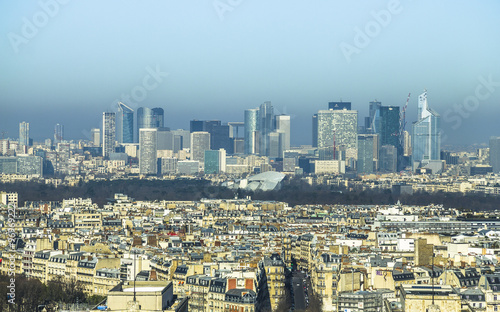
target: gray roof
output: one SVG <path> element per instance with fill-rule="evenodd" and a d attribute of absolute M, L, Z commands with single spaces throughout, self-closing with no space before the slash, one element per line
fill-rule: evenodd
<path fill-rule="evenodd" d="M 269 191 L 279 189 L 281 182 L 286 175 L 282 173 L 278 172 L 271 171 L 267 171 L 253 176 L 248 179 L 248 184 L 246 187 L 247 190 L 257 191 L 255 190 Z"/>

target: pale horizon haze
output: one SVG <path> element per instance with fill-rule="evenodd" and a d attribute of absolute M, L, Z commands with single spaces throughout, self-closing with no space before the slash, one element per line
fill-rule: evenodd
<path fill-rule="evenodd" d="M 416 117 L 418 95 L 427 89 L 429 106 L 442 116 L 443 145 L 464 145 L 487 142 L 490 136 L 500 136 L 500 74 L 498 22 L 500 2 L 492 0 L 480 1 L 349 1 L 323 0 L 305 1 L 213 0 L 117 1 L 76 0 L 4 1 L 0 3 L 0 131 L 17 140 L 19 122 L 29 122 L 31 137 L 36 141 L 53 138 L 54 124 L 64 124 L 65 139 L 86 139 L 90 129 L 101 127 L 102 111 L 117 111 L 113 103 L 135 92 L 134 111 L 139 107 L 162 107 L 165 112 L 165 127 L 189 129 L 189 120 L 243 121 L 244 110 L 257 107 L 265 101 L 271 101 L 277 113 L 291 114 L 291 145 L 311 144 L 311 117 L 321 109 L 327 109 L 329 101 L 351 101 L 353 109 L 358 110 L 358 124 L 362 126 L 370 101 L 379 100 L 382 104 L 403 106 L 411 92 L 407 115 L 407 131 Z"/>

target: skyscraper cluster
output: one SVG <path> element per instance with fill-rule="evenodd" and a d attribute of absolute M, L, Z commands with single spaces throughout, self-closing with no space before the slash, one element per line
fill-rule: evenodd
<path fill-rule="evenodd" d="M 276 158 L 283 157 L 283 153 L 290 147 L 290 115 L 275 115 L 272 103 L 268 101 L 261 104 L 259 108 L 251 109 L 246 109 L 244 117 L 245 126 L 244 145 L 246 154 L 256 154 Z"/>
<path fill-rule="evenodd" d="M 140 166 L 147 174 L 152 173 L 156 173 L 156 162 L 154 167 L 149 159 L 153 153 L 156 161 L 157 135 L 158 130 L 163 128 L 164 124 L 164 112 L 162 108 L 151 108 L 142 107 L 138 108 L 136 115 L 137 124 L 134 138 L 134 110 L 121 102 L 117 102 L 117 112 L 103 112 L 102 134 L 100 134 L 100 129 L 92 129 L 91 133 L 94 146 L 100 146 L 100 135 L 102 135 L 102 153 L 103 157 L 108 158 L 115 152 L 116 143 L 123 144 L 131 144 L 135 142 L 139 143 L 139 146 L 144 145 L 143 149 L 139 153 L 140 158 L 148 157 L 148 160 L 140 161 Z M 141 129 L 155 129 L 156 131 L 146 131 L 141 135 Z M 150 137 L 154 132 L 154 142 Z M 153 148 L 155 148 L 155 151 L 145 151 Z"/>
<path fill-rule="evenodd" d="M 404 114 L 406 107 L 401 110 L 399 106 L 387 106 L 376 100 L 369 102 L 369 113 L 362 126 L 358 126 L 358 111 L 352 109 L 351 102 L 328 102 L 328 109 L 321 109 L 312 117 L 312 145 L 315 149 L 299 157 L 296 151 L 291 151 L 291 120 L 290 115 L 276 114 L 272 102 L 266 101 L 257 107 L 244 110 L 244 121 L 223 123 L 219 120 L 190 120 L 190 130 L 172 130 L 164 125 L 164 109 L 141 107 L 136 111 L 121 102 L 117 102 L 117 112 L 103 112 L 102 127 L 91 129 L 91 144 L 88 148 L 94 154 L 102 155 L 105 159 L 130 161 L 128 157 L 139 158 L 139 174 L 157 174 L 163 168 L 170 172 L 173 166 L 180 166 L 191 172 L 193 167 L 210 172 L 223 172 L 226 167 L 221 155 L 247 155 L 264 156 L 273 163 L 275 171 L 282 167 L 293 171 L 296 165 L 306 172 L 313 172 L 316 164 L 321 172 L 344 172 L 343 168 L 365 174 L 376 172 L 392 172 L 402 170 L 411 164 L 414 170 L 420 169 L 438 172 L 444 168 L 440 148 L 440 116 L 428 106 L 426 91 L 418 97 L 418 119 L 413 123 L 411 136 L 405 129 Z M 49 138 L 46 147 L 56 148 L 59 156 L 55 160 L 57 165 L 54 171 L 71 172 L 70 166 L 66 169 L 59 165 L 69 150 L 64 139 L 64 125 L 57 123 L 54 128 L 53 145 Z M 12 152 L 11 145 L 15 145 L 16 152 L 26 154 L 31 143 L 29 122 L 20 122 L 19 127 L 19 139 L 17 143 L 2 142 L 1 151 Z M 490 143 L 492 147 L 491 164 L 495 163 L 496 140 L 492 138 Z M 270 164 L 265 164 L 260 170 L 270 170 Z M 231 165 L 241 165 L 233 159 Z"/>
<path fill-rule="evenodd" d="M 401 144 L 401 115 L 399 106 L 385 106 L 378 100 L 369 102 L 369 116 L 365 118 L 365 122 L 361 132 L 372 135 L 374 142 L 374 171 L 380 171 L 393 172 L 397 170 L 399 162 L 399 168 L 402 169 L 406 166 L 403 158 L 404 150 L 404 145 Z"/>
<path fill-rule="evenodd" d="M 225 155 L 241 154 L 265 156 L 272 158 L 284 158 L 286 150 L 290 150 L 290 116 L 282 114 L 275 115 L 271 102 L 267 101 L 256 108 L 244 110 L 244 123 L 230 123 L 224 124 L 219 120 L 190 120 L 190 130 L 174 130 L 164 127 L 164 109 L 140 107 L 137 111 L 135 135 L 138 138 L 134 140 L 134 110 L 122 103 L 118 103 L 118 113 L 103 113 L 102 140 L 103 157 L 109 157 L 115 147 L 115 140 L 121 144 L 138 143 L 139 154 L 140 174 L 154 174 L 163 167 L 169 168 L 171 161 L 156 162 L 158 151 L 170 150 L 176 153 L 185 148 L 189 148 L 191 161 L 198 162 L 199 169 L 203 170 L 208 160 L 210 172 L 220 171 L 223 167 L 215 159 L 221 155 L 214 152 L 224 150 Z M 404 122 L 399 106 L 386 106 L 377 100 L 369 102 L 369 116 L 365 118 L 364 125 L 358 128 L 358 111 L 351 108 L 351 102 L 328 102 L 328 109 L 318 111 L 313 117 L 313 146 L 317 148 L 317 156 L 320 161 L 340 161 L 336 164 L 324 163 L 320 166 L 345 166 L 360 173 L 368 174 L 377 171 L 393 172 L 401 169 L 410 163 L 418 168 L 440 158 L 439 115 L 429 108 L 427 101 L 427 95 L 425 91 L 419 98 L 418 107 L 418 119 L 413 125 L 412 137 L 401 127 Z M 100 144 L 94 131 L 94 144 Z M 408 157 L 413 150 L 411 162 Z M 239 131 L 240 126 L 244 131 Z"/>
<path fill-rule="evenodd" d="M 210 139 L 210 149 L 215 150 L 222 148 L 226 150 L 229 154 L 233 154 L 235 150 L 234 141 L 230 134 L 230 128 L 229 124 L 224 124 L 219 120 L 190 120 L 190 132 L 208 132 Z"/>
<path fill-rule="evenodd" d="M 351 102 L 330 102 L 327 110 L 320 110 L 312 117 L 313 139 L 313 147 L 317 147 L 319 160 L 336 159 L 346 161 L 346 165 L 360 173 L 368 174 L 377 171 L 393 172 L 404 169 L 408 164 L 412 164 L 414 169 L 427 166 L 436 173 L 443 168 L 440 158 L 440 116 L 430 108 L 427 102 L 427 93 L 425 92 L 419 96 L 418 107 L 418 119 L 413 125 L 412 137 L 404 128 L 405 120 L 399 106 L 385 106 L 378 100 L 369 102 L 369 115 L 364 120 L 364 125 L 359 127 L 357 121 L 358 116 L 357 111 L 351 109 Z"/>

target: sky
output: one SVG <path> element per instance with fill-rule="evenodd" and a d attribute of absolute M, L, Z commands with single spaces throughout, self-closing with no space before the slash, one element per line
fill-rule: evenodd
<path fill-rule="evenodd" d="M 245 109 L 255 108 L 265 101 L 271 101 L 276 113 L 291 114 L 291 145 L 312 144 L 312 115 L 321 109 L 327 109 L 329 101 L 352 101 L 352 109 L 358 110 L 358 125 L 368 113 L 368 103 L 376 99 L 384 105 L 404 106 L 410 92 L 406 118 L 408 131 L 417 117 L 417 96 L 427 89 L 429 106 L 442 115 L 443 145 L 465 145 L 484 142 L 492 135 L 500 136 L 500 68 L 499 1 L 416 0 L 400 1 L 275 0 L 150 0 L 146 1 L 112 0 L 62 0 L 16 1 L 0 0 L 0 130 L 6 136 L 17 140 L 19 121 L 29 121 L 31 136 L 35 141 L 53 137 L 54 125 L 59 122 L 65 126 L 65 139 L 87 139 L 91 128 L 100 128 L 103 111 L 116 111 L 116 102 L 121 99 L 135 110 L 140 107 L 162 107 L 165 111 L 165 127 L 189 129 L 189 120 L 243 121 Z"/>

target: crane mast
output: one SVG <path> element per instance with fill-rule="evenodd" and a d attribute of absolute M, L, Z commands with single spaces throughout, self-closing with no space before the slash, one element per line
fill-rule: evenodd
<path fill-rule="evenodd" d="M 398 154 L 398 171 L 402 171 L 405 167 L 404 160 L 404 136 L 406 124 L 406 111 L 409 101 L 411 93 L 409 93 L 405 104 L 403 108 L 400 113 L 399 126 L 399 134 L 398 132 L 399 138 L 399 142 L 397 150 Z"/>

